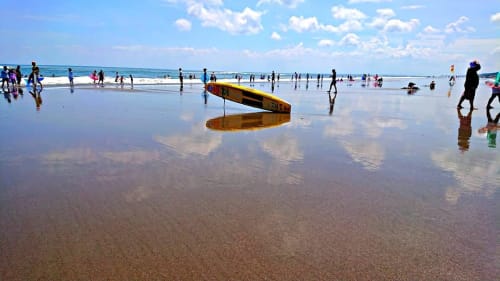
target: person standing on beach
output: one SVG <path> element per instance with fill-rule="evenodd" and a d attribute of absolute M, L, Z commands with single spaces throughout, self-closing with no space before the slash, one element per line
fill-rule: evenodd
<path fill-rule="evenodd" d="M 333 85 L 335 89 L 335 94 L 337 93 L 336 80 L 336 70 L 334 69 L 332 69 L 332 74 L 331 76 L 332 78 L 329 90 L 328 92 L 330 93 L 332 88 Z"/>
<path fill-rule="evenodd" d="M 115 80 L 116 84 L 118 82 L 120 77 L 117 71 L 116 73 Z"/>
<path fill-rule="evenodd" d="M 74 86 L 73 79 L 74 78 L 73 75 L 72 68 L 68 68 L 68 76 L 70 87 L 73 87 Z"/>
<path fill-rule="evenodd" d="M 101 84 L 101 86 L 104 86 L 104 73 L 102 69 L 101 69 L 98 74 L 98 84 Z"/>
<path fill-rule="evenodd" d="M 182 68 L 179 68 L 179 75 L 180 87 L 180 91 L 184 90 L 183 89 L 183 75 Z"/>
<path fill-rule="evenodd" d="M 7 92 L 9 92 L 9 77 L 8 73 L 7 66 L 4 66 L 2 71 L 1 72 L 2 85 L 2 89 L 5 93 L 4 85 L 6 81 L 7 84 Z"/>
<path fill-rule="evenodd" d="M 20 65 L 17 65 L 16 70 L 17 85 L 20 86 L 22 77 L 22 74 Z"/>
<path fill-rule="evenodd" d="M 461 97 L 457 106 L 457 110 L 458 109 L 464 108 L 462 107 L 462 103 L 465 99 L 469 99 L 470 105 L 471 110 L 477 109 L 478 108 L 474 108 L 474 99 L 476 90 L 479 84 L 479 77 L 477 73 L 481 68 L 481 67 L 479 63 L 480 62 L 474 61 L 470 63 L 470 66 L 467 71 L 464 86 L 465 89 Z"/>
<path fill-rule="evenodd" d="M 207 69 L 205 68 L 203 69 L 202 80 L 204 84 L 205 87 L 209 79 L 208 78 Z"/>
<path fill-rule="evenodd" d="M 40 84 L 40 86 L 42 86 L 41 82 L 39 80 L 39 67 L 37 66 L 35 61 L 32 61 L 32 71 L 30 75 L 29 76 L 28 81 L 28 85 L 31 81 L 36 89 L 36 83 Z"/>
<path fill-rule="evenodd" d="M 129 75 L 131 86 L 132 90 L 133 88 L 133 76 L 131 74 Z"/>

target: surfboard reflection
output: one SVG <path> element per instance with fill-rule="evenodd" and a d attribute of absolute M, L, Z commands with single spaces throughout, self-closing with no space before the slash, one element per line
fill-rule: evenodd
<path fill-rule="evenodd" d="M 223 131 L 233 131 L 258 130 L 280 126 L 290 121 L 290 114 L 288 113 L 257 112 L 255 113 L 249 113 L 229 115 L 225 115 L 215 118 L 211 119 L 206 122 L 206 127 L 212 130 Z"/>

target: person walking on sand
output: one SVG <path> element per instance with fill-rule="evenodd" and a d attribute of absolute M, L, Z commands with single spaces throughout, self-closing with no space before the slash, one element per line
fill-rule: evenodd
<path fill-rule="evenodd" d="M 331 76 L 332 78 L 329 90 L 328 92 L 330 93 L 332 88 L 332 85 L 335 89 L 335 93 L 334 91 L 335 95 L 337 93 L 336 80 L 336 70 L 334 69 L 332 69 L 332 76 Z"/>
<path fill-rule="evenodd" d="M 474 99 L 476 90 L 479 84 L 479 77 L 477 73 L 481 68 L 480 64 L 476 61 L 470 62 L 470 66 L 467 71 L 464 86 L 465 89 L 461 97 L 457 106 L 457 110 L 462 108 L 462 103 L 465 99 L 469 100 L 471 110 L 477 109 L 478 108 L 474 108 Z"/>
<path fill-rule="evenodd" d="M 74 86 L 73 79 L 74 79 L 73 75 L 72 68 L 68 68 L 68 76 L 70 87 L 73 87 Z"/>
<path fill-rule="evenodd" d="M 493 108 L 491 105 L 491 104 L 495 98 L 498 98 L 499 103 L 500 101 L 500 87 L 499 83 L 500 77 L 500 72 L 498 72 L 496 78 L 495 82 L 492 87 L 492 92 L 487 104 L 486 108 L 489 109 Z"/>

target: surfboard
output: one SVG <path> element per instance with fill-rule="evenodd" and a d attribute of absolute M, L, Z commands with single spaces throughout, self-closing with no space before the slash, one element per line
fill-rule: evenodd
<path fill-rule="evenodd" d="M 291 105 L 283 99 L 268 93 L 262 91 L 247 87 L 224 82 L 211 82 L 206 85 L 206 90 L 215 95 L 227 100 L 253 107 L 275 112 L 286 113 L 290 113 L 291 109 Z"/>
<path fill-rule="evenodd" d="M 206 127 L 213 130 L 222 131 L 230 131 L 235 132 L 235 131 L 258 130 L 268 128 L 277 127 L 289 122 L 290 120 L 290 114 L 284 113 L 262 112 L 257 112 L 255 113 L 250 113 L 230 115 L 226 115 L 218 117 L 211 119 L 206 122 Z"/>

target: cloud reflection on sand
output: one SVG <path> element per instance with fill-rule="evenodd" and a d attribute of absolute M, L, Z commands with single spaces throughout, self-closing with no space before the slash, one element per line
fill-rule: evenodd
<path fill-rule="evenodd" d="M 62 151 L 53 151 L 49 153 L 42 156 L 42 160 L 45 162 L 57 164 L 58 163 L 63 164 L 67 164 L 64 162 L 72 162 L 75 164 L 86 164 L 98 161 L 100 157 L 93 149 L 89 148 L 72 148 L 74 149 L 69 149 Z"/>
<path fill-rule="evenodd" d="M 73 148 L 62 151 L 53 151 L 42 156 L 42 160 L 47 163 L 58 164 L 90 164 L 96 162 L 102 161 L 103 158 L 116 162 L 127 164 L 134 164 L 141 165 L 152 161 L 156 161 L 160 159 L 160 153 L 157 151 L 146 151 L 142 150 L 114 152 L 99 152 L 91 148 Z"/>
<path fill-rule="evenodd" d="M 222 134 L 214 134 L 209 132 L 205 130 L 201 130 L 198 128 L 204 128 L 204 124 L 198 124 L 193 126 L 191 132 L 188 133 L 170 136 L 154 136 L 153 139 L 159 143 L 164 145 L 179 153 L 182 157 L 186 157 L 193 154 L 198 155 L 205 157 L 220 146 L 222 142 Z"/>
<path fill-rule="evenodd" d="M 282 134 L 271 139 L 264 140 L 260 144 L 263 150 L 273 157 L 275 159 L 282 162 L 286 163 L 303 160 L 305 154 L 300 150 L 298 141 L 295 137 Z"/>
<path fill-rule="evenodd" d="M 462 154 L 458 153 L 454 150 L 449 149 L 431 153 L 431 157 L 434 164 L 444 171 L 451 172 L 457 183 L 456 185 L 447 187 L 445 195 L 446 200 L 452 204 L 456 204 L 462 195 L 476 193 L 482 196 L 491 197 L 500 187 L 500 179 L 498 175 L 500 174 L 500 154 L 496 153 L 483 154 L 478 157 L 472 157 L 471 154 Z M 488 159 L 486 162 L 484 159 Z"/>

